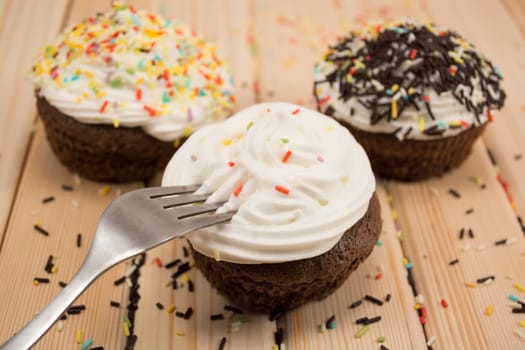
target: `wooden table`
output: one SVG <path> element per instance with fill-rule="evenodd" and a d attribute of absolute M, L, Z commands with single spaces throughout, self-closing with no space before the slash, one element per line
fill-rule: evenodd
<path fill-rule="evenodd" d="M 165 285 L 174 270 L 158 267 L 155 258 L 165 263 L 183 255 L 184 240 L 176 240 L 147 253 L 136 282 L 113 283 L 128 272 L 133 261 L 121 263 L 95 282 L 75 304 L 85 304 L 86 310 L 55 325 L 35 349 L 79 349 L 75 334 L 80 330 L 82 343 L 91 337 L 94 346 L 120 350 L 135 341 L 134 349 L 217 349 L 222 338 L 227 337 L 226 349 L 272 349 L 276 329 L 283 328 L 286 349 L 379 349 L 378 337 L 385 336 L 384 345 L 391 349 L 426 349 L 426 342 L 434 338 L 433 349 L 525 349 L 525 341 L 516 332 L 525 315 L 511 313 L 510 293 L 525 301 L 525 292 L 515 287 L 525 284 L 525 230 L 518 220 L 525 212 L 525 159 L 520 159 L 525 149 L 525 103 L 521 101 L 525 78 L 525 3 L 520 0 L 398 0 L 265 1 L 145 0 L 132 2 L 135 6 L 170 15 L 186 22 L 203 35 L 217 42 L 223 55 L 228 59 L 234 72 L 239 109 L 260 101 L 283 100 L 314 107 L 311 70 L 325 48 L 340 34 L 366 21 L 409 16 L 422 21 L 432 20 L 461 32 L 498 64 L 505 76 L 504 86 L 509 95 L 505 107 L 475 147 L 472 155 L 463 166 L 442 178 L 414 184 L 379 181 L 378 190 L 383 210 L 384 230 L 372 255 L 335 294 L 323 301 L 311 303 L 273 322 L 265 315 L 252 315 L 238 328 L 234 320 L 210 321 L 210 314 L 221 313 L 226 303 L 193 268 L 176 291 Z M 0 0 L 0 343 L 7 339 L 60 291 L 59 281 L 68 281 L 84 258 L 100 213 L 116 195 L 141 184 L 111 185 L 80 181 L 57 162 L 47 145 L 41 124 L 37 120 L 31 83 L 25 78 L 36 50 L 66 25 L 109 7 L 109 0 Z M 361 338 L 355 338 L 357 317 L 382 315 Z M 351 310 L 347 306 L 367 294 L 380 298 L 390 294 L 392 299 L 382 306 L 366 302 Z M 195 314 L 187 321 L 165 311 L 172 304 L 181 312 L 192 306 Z M 123 330 L 129 304 L 138 306 L 128 337 Z M 319 333 L 317 326 L 335 314 L 338 328 Z M 53 255 L 57 271 L 49 275 L 43 270 L 49 255 Z M 426 323 L 422 326 L 415 304 L 420 303 L 427 309 Z M 496 278 L 490 285 L 478 284 L 476 279 L 492 275 Z M 461 228 L 472 229 L 474 237 L 457 238 Z M 48 277 L 51 283 L 33 285 L 33 277 Z M 49 232 L 47 237 L 33 230 L 36 223 Z M 495 245 L 495 241 L 507 238 L 513 245 Z M 459 191 L 461 199 L 448 194 L 449 188 Z M 76 246 L 78 232 L 82 234 L 82 246 Z M 194 293 L 188 290 L 189 279 L 195 285 Z M 41 201 L 51 195 L 55 200 L 45 204 Z M 64 190 L 61 185 L 73 185 L 73 191 Z M 488 306 L 493 305 L 492 315 L 485 315 Z M 111 300 L 120 303 L 120 307 L 110 307 Z M 164 310 L 157 309 L 156 302 L 164 304 Z"/>

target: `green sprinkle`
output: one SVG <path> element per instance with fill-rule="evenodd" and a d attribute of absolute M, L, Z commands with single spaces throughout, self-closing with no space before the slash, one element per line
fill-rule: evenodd
<path fill-rule="evenodd" d="M 130 67 L 126 69 L 126 72 L 131 75 L 135 73 L 135 70 L 132 68 Z"/>
<path fill-rule="evenodd" d="M 247 126 L 246 129 L 247 130 L 249 130 L 253 125 L 253 121 L 250 121 Z"/>
<path fill-rule="evenodd" d="M 384 336 L 380 336 L 375 340 L 379 343 L 383 343 L 385 341 L 385 337 Z"/>
<path fill-rule="evenodd" d="M 162 98 L 162 102 L 164 103 L 168 103 L 172 100 L 171 99 L 167 91 L 164 91 Z"/>
<path fill-rule="evenodd" d="M 81 350 L 87 350 L 92 344 L 92 340 L 93 339 L 89 338 L 81 345 Z"/>
<path fill-rule="evenodd" d="M 122 86 L 123 83 L 121 78 L 120 77 L 116 77 L 110 81 L 110 86 L 114 88 L 118 88 Z"/>
<path fill-rule="evenodd" d="M 362 336 L 368 332 L 369 328 L 369 327 L 370 326 L 366 325 L 364 326 L 360 329 L 359 330 L 355 335 L 355 338 L 361 338 Z"/>
<path fill-rule="evenodd" d="M 334 321 L 332 322 L 330 322 L 327 326 L 328 329 L 336 329 L 336 322 Z"/>
<path fill-rule="evenodd" d="M 376 246 L 380 247 L 383 246 L 383 243 L 379 238 L 376 243 Z"/>
<path fill-rule="evenodd" d="M 508 298 L 512 301 L 514 302 L 518 302 L 519 300 L 520 299 L 516 296 L 512 294 L 509 294 Z"/>
<path fill-rule="evenodd" d="M 289 139 L 287 138 L 282 138 L 280 139 L 282 143 L 286 143 L 285 144 L 289 142 Z"/>

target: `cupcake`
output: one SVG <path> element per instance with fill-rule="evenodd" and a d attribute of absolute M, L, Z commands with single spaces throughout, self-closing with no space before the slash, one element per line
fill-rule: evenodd
<path fill-rule="evenodd" d="M 146 11 L 137 10 L 131 6 L 115 4 L 110 12 L 92 16 L 66 30 L 52 42 L 41 49 L 32 68 L 31 74 L 37 98 L 38 111 L 45 127 L 47 138 L 58 159 L 71 170 L 92 180 L 121 182 L 147 179 L 158 170 L 163 169 L 177 147 L 195 130 L 205 125 L 225 118 L 231 113 L 234 101 L 231 76 L 223 61 L 217 56 L 215 46 L 198 37 L 185 25 Z"/>
<path fill-rule="evenodd" d="M 455 32 L 407 21 L 369 26 L 361 31 L 352 32 L 328 50 L 323 59 L 314 69 L 314 93 L 320 112 L 335 118 L 348 128 L 368 153 L 374 170 L 379 176 L 406 181 L 413 181 L 441 175 L 462 163 L 467 157 L 475 140 L 481 135 L 497 110 L 503 106 L 505 93 L 500 86 L 502 76 L 499 70 L 472 45 Z"/>
<path fill-rule="evenodd" d="M 223 122 L 201 128 L 186 141 L 169 162 L 162 180 L 162 186 L 202 184 L 197 193 L 210 194 L 208 202 L 225 202 L 218 212 L 237 210 L 231 222 L 196 231 L 186 235 L 192 247 L 196 266 L 217 290 L 239 305 L 251 310 L 269 311 L 295 308 L 311 300 L 324 298 L 338 288 L 371 252 L 381 230 L 380 206 L 375 193 L 375 179 L 365 152 L 346 129 L 334 120 L 314 111 L 286 103 L 263 103 L 243 110 Z"/>

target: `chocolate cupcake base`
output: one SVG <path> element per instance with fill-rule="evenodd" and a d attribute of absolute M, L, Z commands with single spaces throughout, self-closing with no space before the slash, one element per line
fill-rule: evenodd
<path fill-rule="evenodd" d="M 458 167 L 469 155 L 473 144 L 485 129 L 487 122 L 478 127 L 471 128 L 456 135 L 432 140 L 417 140 L 407 139 L 401 142 L 394 134 L 374 133 L 361 130 L 341 120 L 337 120 L 347 128 L 366 151 L 375 174 L 384 178 L 410 182 L 422 180 L 442 175 L 454 168 Z"/>
<path fill-rule="evenodd" d="M 120 127 L 116 128 L 111 125 L 81 123 L 69 116 L 64 114 L 54 107 L 44 97 L 37 97 L 37 108 L 44 125 L 47 138 L 53 151 L 62 164 L 74 172 L 91 180 L 109 182 L 122 182 L 147 180 L 158 170 L 163 169 L 175 151 L 174 143 L 160 141 L 147 134 L 140 127 Z"/>
<path fill-rule="evenodd" d="M 379 202 L 375 193 L 370 201 L 368 209 L 364 217 L 347 230 L 337 244 L 329 251 L 321 255 L 311 258 L 281 263 L 263 264 L 241 264 L 219 261 L 204 255 L 192 249 L 196 265 L 207 279 L 219 292 L 227 297 L 236 304 L 250 310 L 265 312 L 293 309 L 309 301 L 323 299 L 333 292 L 344 283 L 347 278 L 371 253 L 376 243 L 382 227 Z"/>

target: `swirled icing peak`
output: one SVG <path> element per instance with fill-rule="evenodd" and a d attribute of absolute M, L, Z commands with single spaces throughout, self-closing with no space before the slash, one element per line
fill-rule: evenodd
<path fill-rule="evenodd" d="M 115 4 L 112 11 L 91 16 L 67 29 L 52 42 L 41 49 L 32 69 L 33 82 L 38 92 L 63 113 L 85 123 L 111 124 L 115 126 L 142 127 L 145 132 L 163 141 L 169 141 L 190 134 L 192 130 L 205 124 L 225 118 L 230 113 L 234 101 L 231 76 L 223 61 L 217 57 L 215 46 L 198 37 L 186 26 L 180 23 L 146 11 L 137 10 L 131 6 Z"/>
<path fill-rule="evenodd" d="M 207 202 L 227 201 L 218 211 L 239 210 L 229 223 L 190 233 L 188 238 L 196 250 L 211 257 L 237 263 L 265 263 L 291 261 L 317 256 L 331 249 L 348 229 L 364 216 L 368 208 L 369 201 L 375 189 L 375 179 L 365 152 L 346 129 L 334 120 L 314 111 L 289 103 L 262 103 L 243 110 L 223 122 L 203 127 L 190 137 L 176 153 L 166 168 L 162 182 L 163 186 L 191 184 L 202 184 L 198 192 L 211 194 Z"/>
<path fill-rule="evenodd" d="M 500 87 L 502 76 L 498 68 L 465 39 L 453 31 L 441 29 L 429 24 L 418 24 L 411 21 L 399 21 L 366 26 L 363 30 L 351 32 L 325 53 L 323 60 L 314 67 L 315 94 L 320 110 L 357 127 L 372 132 L 393 133 L 400 139 L 431 139 L 456 135 L 464 130 L 492 120 L 493 111 L 503 106 L 505 93 Z"/>

